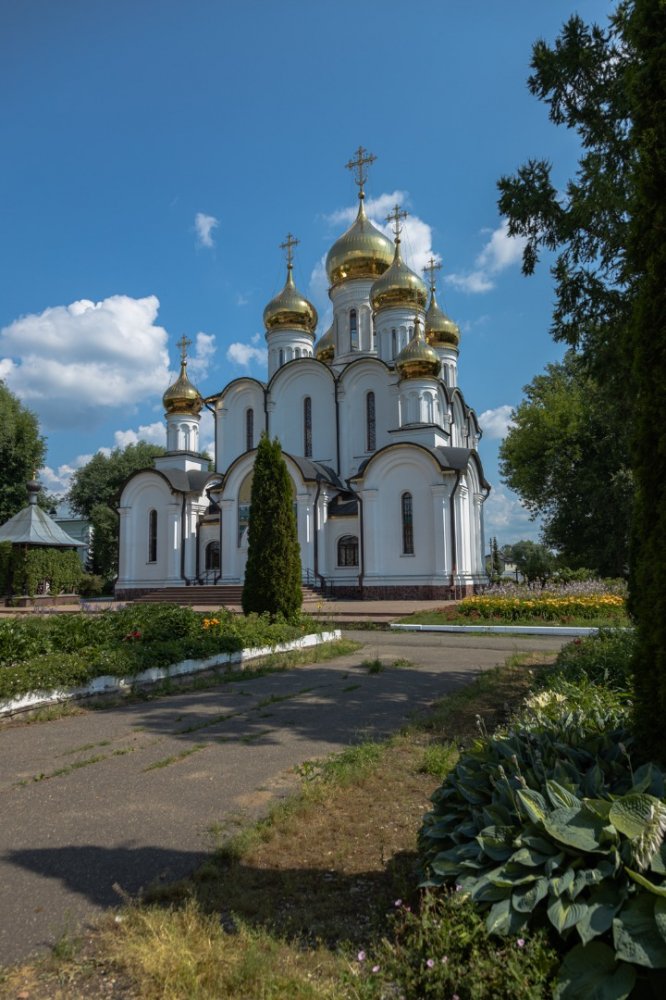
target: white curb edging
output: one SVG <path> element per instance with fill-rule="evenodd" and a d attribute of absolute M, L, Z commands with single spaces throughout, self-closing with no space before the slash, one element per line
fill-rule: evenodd
<path fill-rule="evenodd" d="M 164 668 L 151 668 L 130 677 L 119 677 L 108 675 L 98 676 L 85 685 L 75 688 L 32 692 L 10 699 L 0 700 L 0 718 L 39 707 L 106 694 L 128 694 L 136 687 L 148 687 L 167 679 L 201 672 L 212 668 L 247 662 L 263 656 L 298 649 L 304 649 L 341 638 L 341 629 L 306 635 L 298 639 L 272 646 L 250 648 L 231 653 L 223 653 L 204 659 L 188 659 Z"/>
<path fill-rule="evenodd" d="M 412 631 L 479 633 L 517 634 L 574 637 L 584 637 L 598 633 L 599 628 L 595 627 L 539 626 L 481 626 L 439 625 L 417 624 L 391 624 L 390 628 Z"/>

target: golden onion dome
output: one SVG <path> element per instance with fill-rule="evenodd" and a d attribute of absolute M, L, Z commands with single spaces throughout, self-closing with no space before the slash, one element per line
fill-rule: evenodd
<path fill-rule="evenodd" d="M 326 260 L 326 269 L 329 281 L 334 286 L 346 280 L 364 278 L 374 278 L 380 276 L 390 266 L 393 255 L 392 242 L 368 220 L 365 212 L 363 194 L 361 191 L 358 213 L 353 225 L 335 242 L 328 252 Z"/>
<path fill-rule="evenodd" d="M 334 330 L 332 325 L 320 339 L 315 346 L 314 352 L 316 359 L 328 364 L 333 361 L 335 352 Z"/>
<path fill-rule="evenodd" d="M 270 301 L 264 310 L 263 316 L 265 328 L 267 332 L 283 329 L 292 330 L 299 330 L 312 335 L 317 325 L 318 317 L 315 307 L 296 289 L 293 279 L 292 266 L 288 263 L 287 279 L 281 292 Z"/>
<path fill-rule="evenodd" d="M 428 344 L 435 347 L 458 347 L 460 340 L 460 330 L 457 324 L 446 315 L 438 305 L 434 289 L 432 287 L 430 303 L 426 314 L 425 329 L 425 338 Z"/>
<path fill-rule="evenodd" d="M 407 379 L 429 377 L 438 377 L 441 365 L 440 360 L 435 350 L 425 342 L 418 318 L 416 316 L 414 336 L 396 358 L 395 367 L 402 379 Z"/>
<path fill-rule="evenodd" d="M 397 237 L 395 244 L 395 250 L 393 260 L 389 268 L 374 283 L 371 289 L 370 297 L 373 310 L 377 312 L 387 308 L 414 307 L 425 308 L 427 300 L 427 288 L 423 280 L 403 262 L 400 252 L 400 241 Z"/>
<path fill-rule="evenodd" d="M 199 413 L 203 405 L 203 400 L 195 386 L 190 381 L 187 376 L 187 362 L 184 357 L 181 361 L 180 373 L 177 379 L 166 391 L 163 396 L 163 405 L 167 413 Z"/>

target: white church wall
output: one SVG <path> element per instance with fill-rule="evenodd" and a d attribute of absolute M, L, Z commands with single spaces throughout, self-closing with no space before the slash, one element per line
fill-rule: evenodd
<path fill-rule="evenodd" d="M 432 487 L 442 484 L 442 474 L 429 455 L 419 450 L 401 446 L 384 451 L 371 462 L 363 482 L 359 485 L 363 506 L 364 551 L 364 582 L 371 583 L 374 578 L 396 583 L 409 580 L 414 583 L 431 583 L 434 579 L 437 562 L 433 545 L 434 532 Z M 411 497 L 412 546 L 404 546 L 403 519 L 403 499 L 407 494 Z"/>
<path fill-rule="evenodd" d="M 302 359 L 289 363 L 279 370 L 270 384 L 268 404 L 269 418 L 269 433 L 271 437 L 277 436 L 285 452 L 310 458 L 337 467 L 335 404 L 335 391 L 332 373 L 326 365 L 313 359 Z M 305 399 L 310 399 L 311 427 L 311 455 L 307 454 L 305 443 Z"/>
<path fill-rule="evenodd" d="M 397 425 L 397 415 L 395 385 L 396 377 L 380 362 L 374 359 L 363 359 L 354 362 L 345 369 L 339 379 L 338 392 L 341 477 L 351 476 L 358 468 L 362 461 L 381 448 L 390 443 L 389 430 Z M 367 398 L 369 392 L 374 393 L 375 427 L 375 448 L 368 448 L 368 407 Z"/>
<path fill-rule="evenodd" d="M 239 379 L 230 384 L 217 402 L 215 415 L 217 434 L 216 468 L 220 471 L 225 470 L 237 458 L 248 450 L 248 436 L 252 441 L 252 447 L 256 448 L 262 432 L 265 428 L 265 413 L 264 390 L 260 383 L 251 379 Z M 249 435 L 248 420 L 248 411 L 252 411 L 252 433 Z"/>
<path fill-rule="evenodd" d="M 181 499 L 174 496 L 168 484 L 162 477 L 151 471 L 147 471 L 133 478 L 122 493 L 120 506 L 122 527 L 119 555 L 119 570 L 118 589 L 149 587 L 167 581 L 173 584 L 181 583 L 180 572 Z M 151 514 L 154 510 L 156 521 L 155 547 L 151 547 Z M 126 515 L 123 511 L 131 511 L 131 518 Z"/>

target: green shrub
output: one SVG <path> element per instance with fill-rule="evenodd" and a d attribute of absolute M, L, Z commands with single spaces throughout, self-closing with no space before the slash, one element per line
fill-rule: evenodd
<path fill-rule="evenodd" d="M 661 936 L 666 910 L 666 847 L 662 842 L 666 824 L 663 774 L 650 763 L 633 772 L 627 752 L 631 739 L 628 710 L 617 693 L 597 687 L 597 701 L 590 684 L 583 709 L 571 708 L 572 688 L 562 703 L 552 699 L 558 692 L 544 691 L 510 729 L 475 743 L 432 797 L 433 809 L 426 816 L 419 837 L 424 886 L 459 885 L 484 912 L 488 932 L 509 936 L 549 925 L 562 937 L 562 951 L 571 949 L 561 970 L 557 996 L 572 997 L 571 970 L 585 970 L 588 993 L 600 996 L 613 979 L 632 988 L 638 974 L 666 967 L 666 937 Z M 594 943 L 595 971 L 591 971 L 589 944 Z M 607 996 L 629 996 L 629 992 L 603 993 Z"/>
<path fill-rule="evenodd" d="M 77 553 L 71 550 L 61 550 L 43 547 L 37 547 L 26 550 L 15 547 L 12 552 L 11 559 L 12 590 L 14 594 L 26 594 L 32 597 L 38 593 L 41 585 L 48 583 L 50 593 L 56 595 L 62 593 L 76 593 L 83 575 L 81 563 Z"/>
<path fill-rule="evenodd" d="M 83 685 L 90 680 L 89 659 L 84 650 L 72 653 L 52 652 L 37 656 L 17 666 L 0 668 L 0 699 L 9 699 L 31 691 L 46 691 Z"/>
<path fill-rule="evenodd" d="M 461 893 L 445 894 L 438 897 L 426 892 L 417 913 L 396 900 L 391 939 L 385 939 L 372 955 L 358 953 L 353 968 L 358 974 L 353 979 L 354 995 L 363 1000 L 381 1000 L 391 997 L 413 1000 L 450 998 L 456 996 L 461 1000 L 540 1000 L 551 995 L 549 984 L 557 968 L 558 954 L 548 943 L 547 935 L 541 930 L 524 937 L 500 939 L 490 936 L 468 897 Z"/>
<path fill-rule="evenodd" d="M 102 576 L 96 574 L 84 573 L 79 586 L 79 594 L 84 597 L 98 597 L 102 595 L 104 591 L 106 582 Z"/>
<path fill-rule="evenodd" d="M 636 639 L 634 630 L 601 630 L 598 634 L 585 638 L 577 639 L 561 648 L 555 662 L 555 671 L 570 680 L 575 681 L 586 678 L 594 683 L 615 689 L 627 691 L 631 689 L 633 681 L 632 661 L 636 647 Z"/>

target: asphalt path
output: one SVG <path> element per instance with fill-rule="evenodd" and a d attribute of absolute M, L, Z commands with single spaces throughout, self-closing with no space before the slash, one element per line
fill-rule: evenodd
<path fill-rule="evenodd" d="M 308 665 L 254 679 L 250 677 L 198 691 L 171 695 L 41 723 L 9 725 L 0 729 L 0 964 L 10 964 L 51 947 L 61 934 L 73 930 L 156 880 L 172 881 L 194 870 L 218 839 L 234 832 L 240 824 L 265 815 L 271 803 L 295 788 L 297 766 L 368 738 L 380 738 L 396 730 L 429 705 L 517 651 L 555 651 L 567 640 L 551 637 L 345 631 L 345 636 L 364 642 L 363 650 L 327 663 Z M 372 674 L 362 661 L 380 659 L 386 669 Z M 398 659 L 410 665 L 393 666 Z"/>

